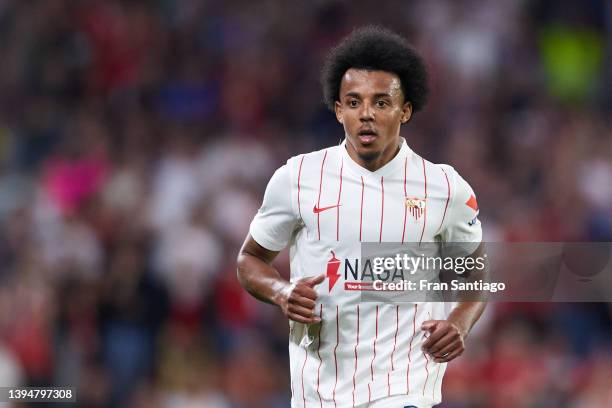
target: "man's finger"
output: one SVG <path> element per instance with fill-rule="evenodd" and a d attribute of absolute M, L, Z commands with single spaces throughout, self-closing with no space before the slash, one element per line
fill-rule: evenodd
<path fill-rule="evenodd" d="M 437 325 L 435 330 L 432 331 L 430 335 L 424 343 L 423 342 L 422 348 L 428 352 L 429 348 L 444 336 L 448 333 L 448 327 L 443 325 Z"/>
<path fill-rule="evenodd" d="M 435 330 L 436 324 L 437 326 L 438 321 L 434 320 L 426 320 L 428 321 L 424 321 L 421 326 L 421 330 L 426 331 L 431 331 Z"/>
<path fill-rule="evenodd" d="M 311 287 L 307 285 L 302 284 L 298 284 L 295 288 L 292 295 L 296 295 L 309 299 L 313 300 L 313 301 L 317 299 L 317 292 Z"/>
<path fill-rule="evenodd" d="M 428 347 L 428 352 L 435 356 L 436 353 L 450 344 L 454 342 L 459 340 L 458 334 L 455 332 L 449 332 L 437 341 Z"/>
<path fill-rule="evenodd" d="M 431 354 L 436 358 L 442 358 L 448 355 L 453 352 L 457 349 L 461 349 L 462 347 L 462 342 L 459 340 L 455 340 L 448 344 L 447 346 L 436 352 L 432 352 Z"/>
<path fill-rule="evenodd" d="M 290 313 L 287 314 L 287 315 L 289 319 L 300 323 L 309 324 L 319 323 L 322 320 L 318 317 L 307 318 L 298 314 Z"/>
<path fill-rule="evenodd" d="M 293 304 L 305 307 L 306 308 L 313 309 L 316 305 L 315 300 L 311 299 L 312 298 L 305 297 L 296 292 L 289 298 L 288 302 L 289 304 Z"/>
<path fill-rule="evenodd" d="M 448 362 L 454 359 L 463 353 L 463 349 L 458 349 L 441 358 L 434 358 L 435 363 L 441 363 Z"/>
<path fill-rule="evenodd" d="M 325 274 L 321 274 L 321 275 L 305 278 L 302 282 L 311 287 L 311 288 L 321 283 L 325 280 L 326 275 Z"/>
<path fill-rule="evenodd" d="M 294 314 L 302 316 L 306 318 L 310 318 L 314 317 L 314 310 L 297 305 L 291 305 L 291 303 L 288 307 L 288 312 Z"/>

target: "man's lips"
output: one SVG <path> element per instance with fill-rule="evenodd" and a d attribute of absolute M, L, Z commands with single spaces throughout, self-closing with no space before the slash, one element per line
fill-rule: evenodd
<path fill-rule="evenodd" d="M 359 139 L 362 144 L 367 145 L 372 143 L 375 141 L 376 137 L 375 135 L 359 135 Z"/>
<path fill-rule="evenodd" d="M 370 144 L 374 142 L 377 137 L 377 133 L 373 130 L 368 130 L 370 129 L 366 130 L 362 130 L 358 132 L 358 138 L 362 144 Z"/>

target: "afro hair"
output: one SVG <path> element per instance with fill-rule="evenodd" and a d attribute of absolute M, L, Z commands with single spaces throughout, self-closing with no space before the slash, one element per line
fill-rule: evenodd
<path fill-rule="evenodd" d="M 407 42 L 404 38 L 389 30 L 378 26 L 370 25 L 355 30 L 335 47 L 331 49 L 325 61 L 321 74 L 323 89 L 324 101 L 328 108 L 333 111 L 335 107 L 335 102 L 340 100 L 339 93 L 342 79 L 347 70 L 351 68 L 375 71 L 384 71 L 396 74 L 400 80 L 405 100 L 410 102 L 415 112 L 420 110 L 425 106 L 429 91 L 427 69 L 421 57 Z"/>

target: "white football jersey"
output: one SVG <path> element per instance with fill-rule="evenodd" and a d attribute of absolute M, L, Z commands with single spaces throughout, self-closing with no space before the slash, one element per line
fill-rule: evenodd
<path fill-rule="evenodd" d="M 289 346 L 292 394 L 291 407 L 325 407 L 348 408 L 391 395 L 410 395 L 416 405 L 429 406 L 441 402 L 441 386 L 446 364 L 437 364 L 420 350 L 425 333 L 419 329 L 424 320 L 445 319 L 451 305 L 437 302 L 391 303 L 360 302 L 357 271 L 362 242 L 474 242 L 474 250 L 482 237 L 475 196 L 471 188 L 451 166 L 428 162 L 412 151 L 403 138 L 401 149 L 391 161 L 373 173 L 354 162 L 348 154 L 345 144 L 294 157 L 276 171 L 268 184 L 262 205 L 250 226 L 250 235 L 263 247 L 276 252 L 290 245 L 291 280 L 327 273 L 327 279 L 315 288 L 318 294 L 316 310 L 323 320 L 320 324 L 308 326 L 291 321 Z"/>

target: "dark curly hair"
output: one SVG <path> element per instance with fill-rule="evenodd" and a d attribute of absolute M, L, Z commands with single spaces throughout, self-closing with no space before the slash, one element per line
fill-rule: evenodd
<path fill-rule="evenodd" d="M 420 110 L 425 106 L 429 91 L 427 70 L 421 57 L 407 42 L 404 38 L 389 30 L 379 26 L 370 25 L 355 30 L 328 53 L 322 70 L 321 77 L 325 104 L 333 111 L 336 101 L 340 100 L 339 94 L 342 78 L 349 68 L 384 71 L 396 74 L 400 80 L 405 100 L 410 101 L 415 112 Z"/>

